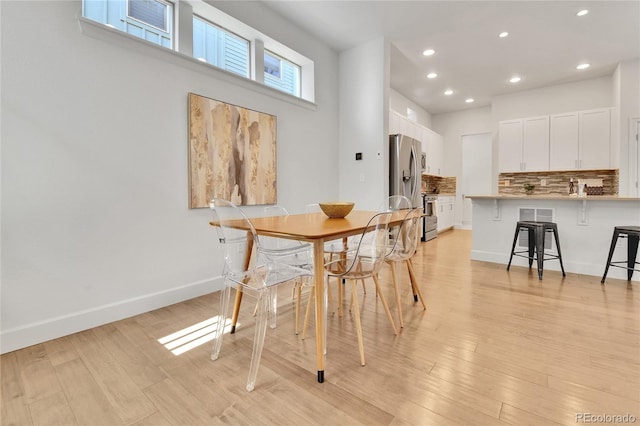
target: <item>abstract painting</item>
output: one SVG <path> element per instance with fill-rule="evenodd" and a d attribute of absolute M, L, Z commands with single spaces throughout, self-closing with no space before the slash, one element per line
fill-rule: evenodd
<path fill-rule="evenodd" d="M 222 198 L 230 201 L 237 205 L 250 205 L 275 204 L 277 200 L 276 129 L 277 120 L 275 116 L 189 93 L 189 163 L 190 208 L 199 208 L 208 207 L 211 198 Z"/>

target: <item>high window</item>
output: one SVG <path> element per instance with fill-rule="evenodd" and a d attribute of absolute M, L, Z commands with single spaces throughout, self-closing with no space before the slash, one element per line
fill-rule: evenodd
<path fill-rule="evenodd" d="M 163 0 L 83 0 L 83 16 L 112 27 L 135 36 L 168 48 L 173 48 L 173 4 Z"/>
<path fill-rule="evenodd" d="M 242 76 L 249 77 L 249 63 L 250 45 L 249 41 L 210 23 L 199 17 L 194 16 L 193 23 L 193 57 Z"/>
<path fill-rule="evenodd" d="M 272 87 L 298 97 L 300 96 L 300 66 L 297 65 L 269 51 L 265 50 L 264 57 L 264 81 L 265 85 Z"/>
<path fill-rule="evenodd" d="M 313 61 L 264 34 L 201 0 L 82 0 L 81 28 L 96 35 L 111 37 L 114 31 L 104 28 L 107 26 L 180 53 L 182 58 L 187 55 L 213 66 L 293 96 L 312 102 L 315 98 Z"/>

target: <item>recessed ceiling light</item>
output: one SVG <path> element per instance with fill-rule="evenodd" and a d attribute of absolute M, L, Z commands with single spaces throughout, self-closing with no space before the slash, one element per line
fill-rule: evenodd
<path fill-rule="evenodd" d="M 474 102 L 474 99 L 472 98 L 468 98 L 464 101 L 467 103 L 471 103 Z"/>
<path fill-rule="evenodd" d="M 435 50 L 433 49 L 426 49 L 428 50 L 424 50 L 423 53 L 424 56 L 430 56 L 434 54 L 435 52 Z"/>
<path fill-rule="evenodd" d="M 432 79 L 436 78 L 438 75 L 437 73 L 433 72 L 428 74 L 427 73 L 427 78 Z"/>
<path fill-rule="evenodd" d="M 504 31 L 500 33 L 499 33 L 498 37 L 503 38 L 507 37 L 509 34 L 508 32 Z"/>
<path fill-rule="evenodd" d="M 576 69 L 581 70 L 582 70 L 586 69 L 590 67 L 590 64 L 586 63 L 581 63 L 583 64 L 579 64 L 576 68 Z"/>
<path fill-rule="evenodd" d="M 587 15 L 589 12 L 589 10 L 585 9 L 584 10 L 580 10 L 576 15 L 580 17 L 583 16 Z"/>
<path fill-rule="evenodd" d="M 511 83 L 517 83 L 521 81 L 521 77 L 517 76 L 513 76 L 509 81 Z"/>
<path fill-rule="evenodd" d="M 453 94 L 453 90 L 449 89 L 448 89 L 444 92 L 445 93 L 443 94 L 448 96 Z"/>

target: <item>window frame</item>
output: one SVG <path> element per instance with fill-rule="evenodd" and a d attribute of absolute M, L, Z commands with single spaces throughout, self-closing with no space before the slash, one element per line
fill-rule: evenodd
<path fill-rule="evenodd" d="M 165 6 L 164 20 L 165 28 L 160 28 L 150 23 L 130 15 L 130 5 L 135 0 L 126 0 L 125 13 L 124 18 L 133 20 L 140 23 L 164 32 L 169 33 L 171 36 L 173 46 L 173 33 L 168 30 L 173 30 L 174 26 L 170 21 L 175 21 L 175 4 L 167 0 L 150 0 L 159 3 Z M 171 13 L 167 13 L 168 8 L 171 8 Z"/>

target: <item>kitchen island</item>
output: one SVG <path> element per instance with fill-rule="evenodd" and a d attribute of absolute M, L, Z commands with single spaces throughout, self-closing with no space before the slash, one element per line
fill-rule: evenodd
<path fill-rule="evenodd" d="M 565 271 L 601 277 L 604 272 L 614 227 L 625 225 L 640 225 L 640 198 L 611 196 L 592 196 L 580 197 L 553 195 L 479 195 L 466 197 L 472 200 L 472 222 L 473 226 L 471 259 L 503 264 L 508 263 L 517 220 L 550 220 L 557 223 Z M 620 239 L 613 260 L 626 260 L 626 239 Z M 610 268 L 607 278 L 626 279 L 626 270 L 618 268 Z M 560 270 L 559 261 L 545 261 L 544 270 Z M 526 258 L 514 257 L 512 265 L 529 266 Z M 640 281 L 640 272 L 635 272 L 633 282 Z M 594 283 L 599 283 L 599 279 L 594 279 Z M 555 244 L 551 247 L 555 253 Z"/>

